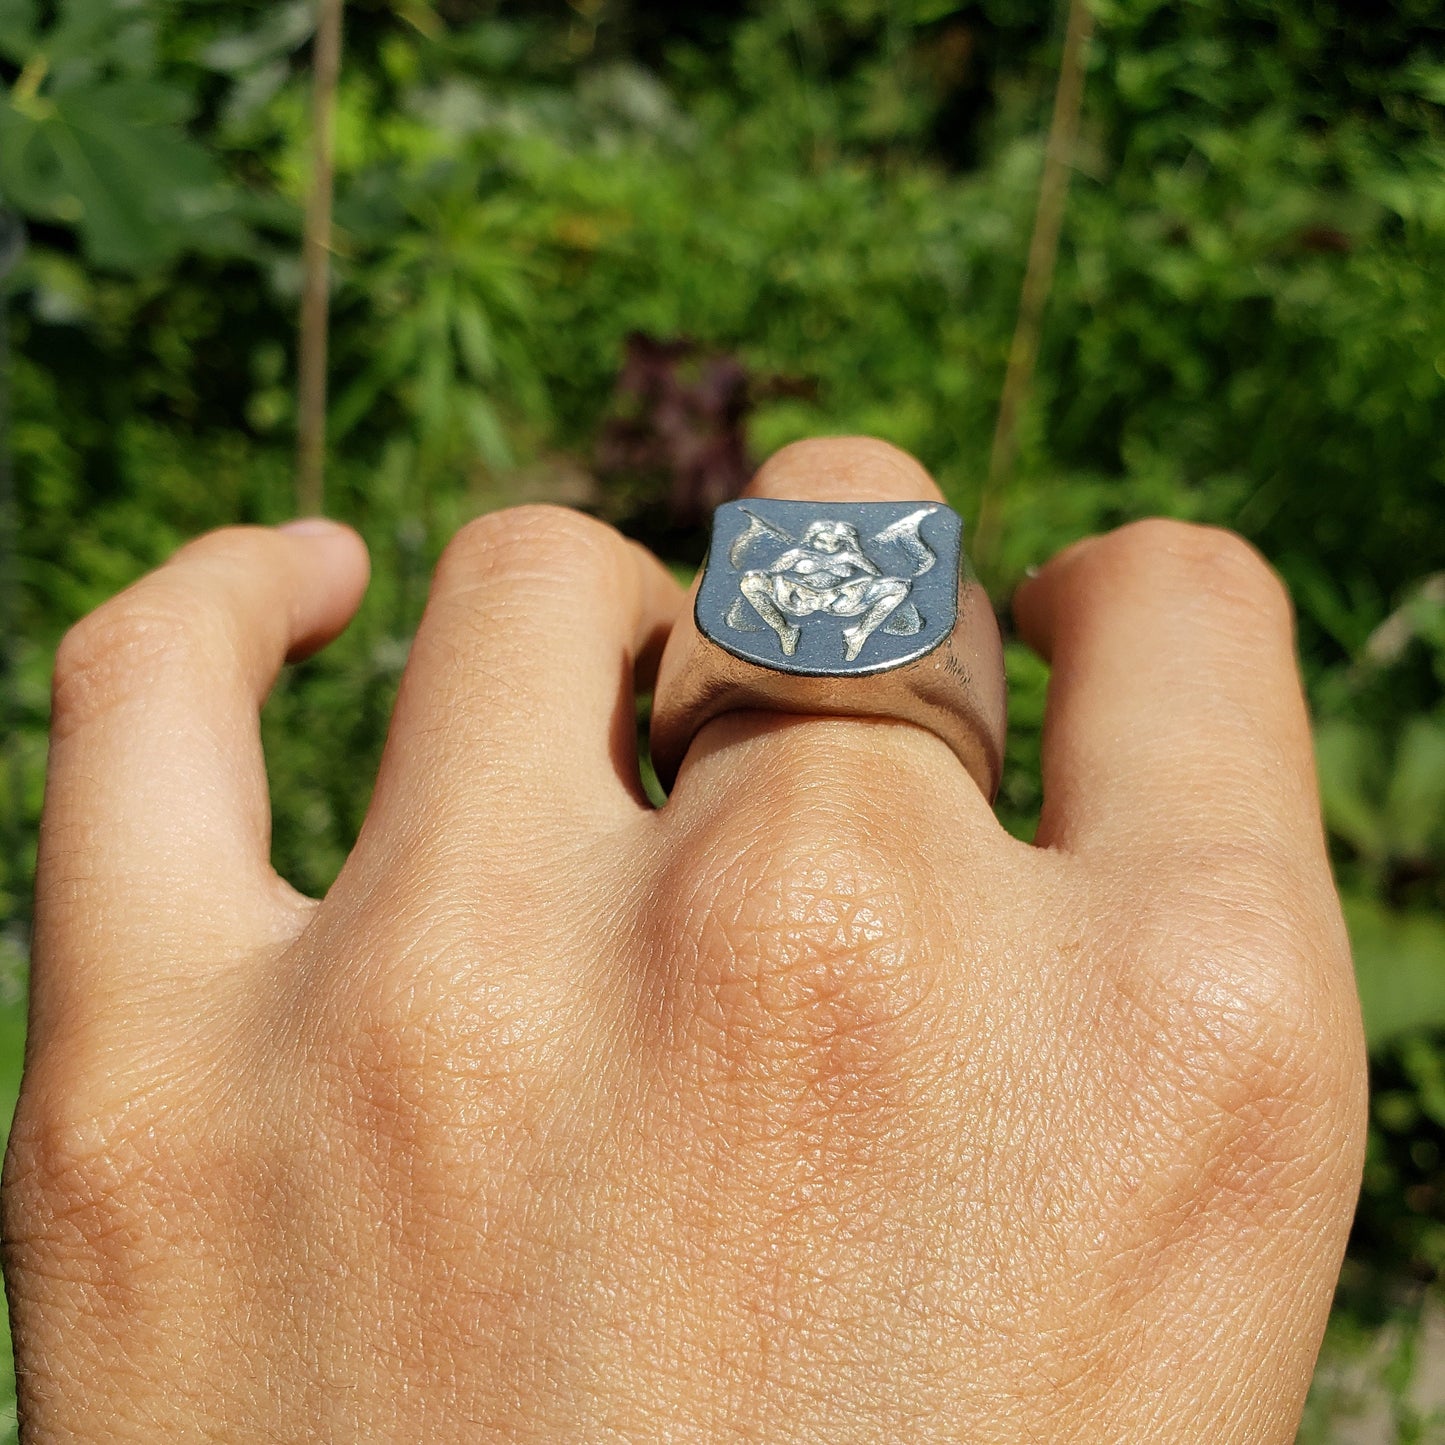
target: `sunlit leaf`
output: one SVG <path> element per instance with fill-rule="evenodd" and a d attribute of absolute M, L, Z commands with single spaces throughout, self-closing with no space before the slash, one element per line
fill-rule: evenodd
<path fill-rule="evenodd" d="M 496 354 L 490 325 L 481 307 L 474 299 L 465 298 L 457 302 L 453 316 L 460 353 L 468 370 L 475 379 L 482 381 L 490 379 L 496 367 Z"/>
<path fill-rule="evenodd" d="M 514 462 L 512 450 L 507 441 L 505 429 L 494 407 L 481 394 L 473 394 L 463 401 L 463 416 L 468 433 L 479 456 L 489 465 L 496 468 L 505 468 Z"/>
<path fill-rule="evenodd" d="M 1394 912 L 1372 898 L 1347 893 L 1342 901 L 1349 930 L 1368 1041 L 1372 1049 L 1409 1030 L 1445 1028 L 1445 918 L 1426 912 Z"/>
<path fill-rule="evenodd" d="M 1427 858 L 1433 844 L 1445 837 L 1445 722 L 1424 716 L 1411 719 L 1397 748 L 1385 803 L 1389 847 L 1396 856 L 1417 860 Z"/>
<path fill-rule="evenodd" d="M 1445 1128 L 1445 1056 L 1423 1032 L 1415 1032 L 1403 1042 L 1400 1052 L 1401 1061 L 1415 1089 L 1415 1100 L 1423 1113 L 1441 1128 Z"/>
<path fill-rule="evenodd" d="M 219 71 L 237 73 L 265 65 L 293 52 L 309 38 L 315 29 L 315 7 L 306 0 L 289 0 L 291 2 L 269 6 L 259 24 L 226 33 L 207 44 L 198 56 L 202 64 Z"/>
<path fill-rule="evenodd" d="M 1329 721 L 1316 728 L 1315 743 L 1318 776 L 1327 827 L 1366 857 L 1381 858 L 1386 850 L 1386 824 L 1376 797 L 1382 762 L 1378 738 L 1367 727 L 1343 721 Z"/>

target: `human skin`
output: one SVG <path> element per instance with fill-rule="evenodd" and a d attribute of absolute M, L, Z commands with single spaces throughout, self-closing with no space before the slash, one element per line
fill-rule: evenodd
<path fill-rule="evenodd" d="M 340 632 L 366 586 L 364 548 L 346 529 L 230 529 L 202 538 L 75 627 L 57 656 L 53 740 L 40 852 L 29 1053 L 4 1179 L 4 1235 L 23 1427 L 29 1441 L 1046 1442 L 1289 1442 L 1294 1436 L 1340 1264 L 1361 1168 L 1365 1111 L 1363 1045 L 1347 944 L 1327 864 L 1286 592 L 1257 554 L 1230 533 L 1144 521 L 1067 549 L 1016 597 L 1019 632 L 1051 660 L 1040 829 L 1032 846 L 1009 837 L 948 747 L 909 723 L 731 714 L 700 732 L 665 808 L 648 805 L 634 761 L 634 683 L 646 680 L 683 597 L 657 561 L 598 522 L 554 508 L 520 508 L 470 523 L 446 551 L 406 670 L 369 817 L 326 899 L 304 899 L 273 873 L 257 709 L 280 667 Z M 752 495 L 853 500 L 937 497 L 918 465 L 880 442 L 840 438 L 788 447 L 760 472 Z"/>

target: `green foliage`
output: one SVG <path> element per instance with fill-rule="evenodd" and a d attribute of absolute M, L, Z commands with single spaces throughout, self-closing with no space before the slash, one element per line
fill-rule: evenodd
<path fill-rule="evenodd" d="M 423 471 L 470 452 L 488 467 L 505 468 L 515 461 L 507 427 L 547 421 L 547 393 L 535 357 L 541 339 L 532 333 L 533 295 L 542 273 L 517 244 L 520 205 L 471 166 L 405 196 L 408 226 L 401 239 L 390 238 L 369 269 L 368 316 L 352 338 L 356 372 L 333 408 L 331 440 L 339 446 L 385 394 L 395 400 L 397 417 L 415 439 Z"/>
<path fill-rule="evenodd" d="M 1350 933 L 1368 1041 L 1377 1050 L 1400 1035 L 1445 1028 L 1445 920 L 1435 911 L 1391 909 L 1373 898 L 1346 893 L 1344 901 L 1345 915 Z"/>
<path fill-rule="evenodd" d="M 112 0 L 63 0 L 52 24 L 43 27 L 35 0 L 4 0 L 0 10 L 0 57 L 23 67 L 0 111 L 0 191 L 26 215 L 76 228 L 86 258 L 95 265 L 130 270 L 157 266 L 191 249 L 213 249 L 221 239 L 235 243 L 236 234 L 224 225 L 230 199 L 222 170 L 205 146 L 183 132 L 194 108 L 189 88 L 157 73 L 156 15 L 143 5 Z"/>
<path fill-rule="evenodd" d="M 1445 1299 L 1437 1292 L 1399 1291 L 1392 1297 L 1361 1301 L 1360 1311 L 1337 1310 L 1330 1323 L 1310 1397 L 1298 1437 L 1299 1445 L 1354 1445 L 1358 1442 L 1393 1442 L 1397 1445 L 1436 1445 L 1445 1435 L 1445 1397 L 1440 1386 L 1445 1377 Z M 1358 1292 L 1347 1276 L 1346 1296 Z"/>
<path fill-rule="evenodd" d="M 280 868 L 308 890 L 324 890 L 360 825 L 394 687 L 438 547 L 465 516 L 585 471 L 629 331 L 688 337 L 793 385 L 759 393 L 750 422 L 755 453 L 814 432 L 871 431 L 917 452 L 968 516 L 977 502 L 1017 301 L 1061 33 L 1047 8 L 1017 0 L 760 0 L 668 10 L 615 0 L 592 5 L 352 0 L 338 118 L 330 501 L 373 545 L 376 581 L 356 625 L 334 648 L 284 681 L 266 714 Z M 1096 0 L 1082 148 L 992 585 L 1001 596 L 1022 570 L 1077 535 L 1151 512 L 1237 527 L 1281 569 L 1296 598 L 1328 826 L 1353 939 L 1378 1089 L 1355 1261 L 1359 1268 L 1429 1275 L 1445 1267 L 1438 1065 L 1445 1052 L 1445 592 L 1438 569 L 1445 524 L 1445 66 L 1445 17 L 1434 0 L 1406 0 L 1367 12 L 1342 0 Z M 292 359 L 300 205 L 306 174 L 308 0 L 204 5 L 191 0 L 0 0 L 0 196 L 32 224 L 30 256 L 10 286 L 15 349 L 13 435 L 24 542 L 22 616 L 8 743 L 28 838 L 39 810 L 48 654 L 63 627 L 198 529 L 232 520 L 279 521 L 291 511 Z M 1011 645 L 1012 733 L 1000 812 L 1023 837 L 1034 826 L 1046 668 Z M 601 511 L 647 519 L 663 502 L 642 482 L 580 493 Z M 30 855 L 0 871 L 0 905 L 22 938 Z"/>
<path fill-rule="evenodd" d="M 1331 678 L 1326 693 L 1332 712 L 1315 729 L 1324 818 L 1337 845 L 1338 861 L 1369 1040 L 1378 1049 L 1404 1032 L 1445 1028 L 1445 911 L 1442 907 L 1441 864 L 1445 857 L 1445 706 L 1416 710 L 1407 677 L 1410 662 L 1436 680 L 1445 674 L 1445 609 L 1433 581 L 1365 641 L 1361 666 Z M 1397 655 L 1382 667 L 1379 654 L 1397 650 Z"/>

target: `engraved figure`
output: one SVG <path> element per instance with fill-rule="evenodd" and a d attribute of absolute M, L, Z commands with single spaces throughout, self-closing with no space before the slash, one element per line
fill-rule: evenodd
<path fill-rule="evenodd" d="M 855 661 L 870 636 L 879 629 L 897 635 L 913 635 L 923 627 L 923 619 L 908 598 L 915 578 L 933 567 L 937 556 L 919 536 L 919 524 L 936 509 L 928 506 L 904 517 L 870 538 L 866 547 L 853 523 L 824 518 L 810 522 L 800 540 L 750 512 L 748 527 L 730 549 L 729 560 L 740 571 L 739 596 L 725 618 L 737 630 L 757 630 L 747 609 L 777 634 L 784 655 L 795 655 L 804 619 L 818 614 L 855 620 L 841 630 L 846 661 Z M 763 538 L 791 544 L 765 568 L 741 570 L 746 554 Z M 914 566 L 910 576 L 886 574 L 867 551 L 897 552 Z"/>

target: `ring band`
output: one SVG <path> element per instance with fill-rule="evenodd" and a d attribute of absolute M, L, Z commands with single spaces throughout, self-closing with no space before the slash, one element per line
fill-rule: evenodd
<path fill-rule="evenodd" d="M 663 786 L 670 789 L 693 737 L 706 723 L 727 712 L 755 709 L 799 715 L 894 718 L 920 725 L 946 741 L 991 802 L 998 788 L 1007 718 L 1000 634 L 990 601 L 972 573 L 963 550 L 961 518 L 946 505 L 927 502 L 824 503 L 758 499 L 724 504 L 715 511 L 710 550 L 694 590 L 692 612 L 674 628 L 659 669 L 651 726 L 652 763 Z"/>

